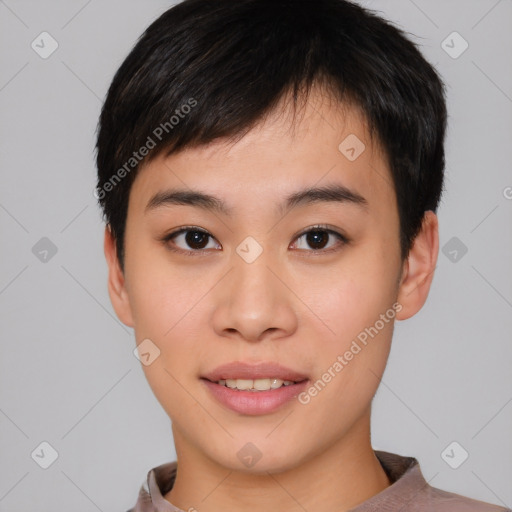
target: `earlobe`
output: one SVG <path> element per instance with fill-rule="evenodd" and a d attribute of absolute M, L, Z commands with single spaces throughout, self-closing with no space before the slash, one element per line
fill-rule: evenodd
<path fill-rule="evenodd" d="M 399 288 L 397 301 L 402 305 L 402 309 L 397 313 L 396 318 L 399 320 L 404 320 L 411 317 L 421 309 L 427 299 L 437 263 L 439 243 L 438 220 L 436 214 L 432 211 L 427 211 L 424 215 L 421 229 L 414 241 L 407 259 L 404 263 L 403 273 Z"/>
<path fill-rule="evenodd" d="M 125 282 L 125 278 L 120 266 L 118 259 L 115 240 L 108 225 L 105 227 L 104 244 L 104 252 L 108 267 L 108 290 L 111 302 L 118 318 L 126 325 L 130 327 L 134 327 L 134 323 Z"/>

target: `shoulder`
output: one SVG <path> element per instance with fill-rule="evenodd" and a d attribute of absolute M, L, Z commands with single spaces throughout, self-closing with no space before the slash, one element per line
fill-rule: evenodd
<path fill-rule="evenodd" d="M 425 479 L 421 471 L 420 466 L 416 458 L 399 455 L 394 453 L 376 450 L 375 453 L 392 484 L 387 488 L 366 502 L 359 508 L 354 509 L 354 512 L 368 512 L 378 510 L 401 510 L 409 512 L 512 512 L 509 508 L 481 501 L 431 486 Z"/>
<path fill-rule="evenodd" d="M 474 499 L 454 493 L 446 491 L 433 487 L 429 487 L 428 490 L 429 497 L 428 502 L 429 507 L 428 510 L 434 512 L 508 512 L 512 512 L 511 509 Z"/>

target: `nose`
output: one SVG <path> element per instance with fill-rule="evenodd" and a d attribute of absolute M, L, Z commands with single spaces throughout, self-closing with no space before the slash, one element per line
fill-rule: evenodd
<path fill-rule="evenodd" d="M 216 291 L 214 299 L 215 303 L 212 320 L 214 329 L 219 336 L 237 338 L 252 342 L 285 337 L 294 333 L 297 328 L 298 320 L 293 305 L 296 300 L 294 293 L 286 283 L 287 279 L 283 268 L 266 256 L 264 251 L 254 262 L 248 263 L 236 254 L 233 255 L 232 268 Z"/>

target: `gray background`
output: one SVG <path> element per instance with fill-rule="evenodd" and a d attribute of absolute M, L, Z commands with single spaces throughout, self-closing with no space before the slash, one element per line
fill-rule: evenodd
<path fill-rule="evenodd" d="M 106 285 L 107 274 L 102 249 L 103 225 L 93 194 L 95 184 L 94 137 L 100 106 L 114 73 L 144 28 L 173 3 L 166 1 L 0 0 L 0 162 L 1 166 L 0 225 L 3 240 L 0 279 L 2 354 L 0 362 L 0 511 L 124 511 L 134 505 L 139 488 L 150 468 L 175 459 L 169 420 L 151 392 L 133 352 L 135 343 L 132 330 L 119 323 L 110 305 Z M 397 323 L 390 361 L 373 405 L 373 448 L 416 456 L 430 485 L 512 508 L 512 340 L 512 226 L 512 95 L 512 1 L 377 0 L 362 2 L 404 28 L 422 46 L 425 56 L 438 67 L 447 85 L 450 117 L 447 144 L 446 192 L 439 211 L 441 251 L 430 297 L 423 309 L 413 319 Z M 48 31 L 60 46 L 49 58 L 43 60 L 30 46 L 42 31 Z M 455 440 L 470 456 L 457 470 L 450 467 L 441 454 Z M 440 44 L 455 30 L 470 44 L 467 50 L 455 59 Z M 59 453 L 56 461 L 46 470 L 34 462 L 50 455 L 30 456 L 45 440 Z M 452 54 L 461 50 L 461 39 L 448 39 Z M 51 240 L 58 252 L 44 254 L 45 237 Z M 450 461 L 460 461 L 462 450 L 456 445 Z"/>

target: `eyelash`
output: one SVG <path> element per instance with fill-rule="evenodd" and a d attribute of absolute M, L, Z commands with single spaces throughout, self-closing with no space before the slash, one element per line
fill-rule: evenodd
<path fill-rule="evenodd" d="M 338 251 L 344 246 L 350 243 L 350 239 L 342 234 L 323 225 L 315 225 L 295 236 L 294 241 L 312 232 L 323 232 L 335 236 L 338 240 L 338 244 L 334 247 L 327 249 L 313 249 L 309 250 L 299 249 L 297 250 L 308 252 L 315 254 L 325 254 Z M 205 249 L 186 250 L 173 247 L 168 243 L 174 238 L 184 233 L 191 232 L 196 232 L 201 233 L 215 240 L 213 236 L 206 231 L 195 226 L 185 226 L 164 236 L 161 240 L 166 246 L 170 250 L 174 252 L 188 256 L 204 256 L 207 250 Z"/>

